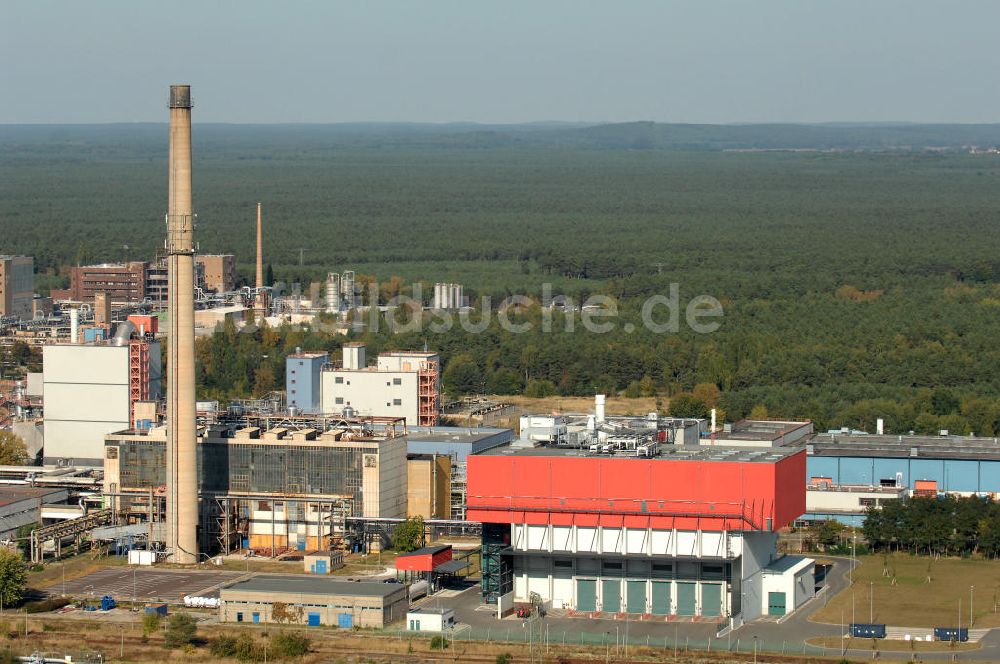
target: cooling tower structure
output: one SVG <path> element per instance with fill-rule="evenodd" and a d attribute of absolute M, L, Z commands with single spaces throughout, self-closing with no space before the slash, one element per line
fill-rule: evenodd
<path fill-rule="evenodd" d="M 168 344 L 167 443 L 167 497 L 168 545 L 172 562 L 189 564 L 198 562 L 197 526 L 198 514 L 196 447 L 194 352 L 194 253 L 191 181 L 192 170 L 190 85 L 175 85 L 170 88 L 169 111 L 169 165 L 167 231 L 166 247 L 168 256 Z"/>

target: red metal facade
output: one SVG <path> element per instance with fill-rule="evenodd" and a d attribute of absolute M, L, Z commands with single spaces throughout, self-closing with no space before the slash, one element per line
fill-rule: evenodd
<path fill-rule="evenodd" d="M 430 572 L 443 563 L 451 561 L 453 554 L 452 546 L 448 546 L 432 553 L 422 553 L 418 551 L 411 554 L 404 554 L 397 556 L 395 566 L 397 570 L 404 571 Z"/>
<path fill-rule="evenodd" d="M 467 463 L 467 519 L 487 523 L 515 523 L 696 530 L 778 530 L 805 512 L 806 454 L 804 450 L 773 463 L 639 458 L 491 455 L 469 457 Z"/>

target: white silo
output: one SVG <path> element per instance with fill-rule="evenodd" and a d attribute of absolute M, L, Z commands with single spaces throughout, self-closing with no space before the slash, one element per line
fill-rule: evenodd
<path fill-rule="evenodd" d="M 329 273 L 327 278 L 326 287 L 326 311 L 329 313 L 339 313 L 341 306 L 341 278 L 339 274 L 335 273 Z"/>

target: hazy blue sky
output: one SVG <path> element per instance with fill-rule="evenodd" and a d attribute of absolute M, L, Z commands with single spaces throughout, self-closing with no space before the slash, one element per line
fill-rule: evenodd
<path fill-rule="evenodd" d="M 859 121 L 1000 122 L 999 48 L 1000 4 L 997 0 L 866 0 L 602 1 L 572 0 L 276 1 L 0 0 L 0 123 L 166 121 L 165 96 L 169 83 L 191 83 L 196 105 L 196 121 L 251 122 L 441 121 L 516 122 L 543 120 L 611 121 L 648 120 L 687 122 Z"/>

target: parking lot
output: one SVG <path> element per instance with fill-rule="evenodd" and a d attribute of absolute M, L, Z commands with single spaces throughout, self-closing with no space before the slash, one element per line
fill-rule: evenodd
<path fill-rule="evenodd" d="M 88 598 L 109 595 L 120 601 L 127 601 L 135 597 L 137 601 L 180 602 L 185 594 L 209 597 L 219 597 L 218 586 L 245 575 L 238 572 L 171 570 L 140 568 L 105 569 L 65 582 L 65 591 L 62 583 L 57 582 L 47 589 L 52 594 L 65 594 L 73 597 Z"/>

